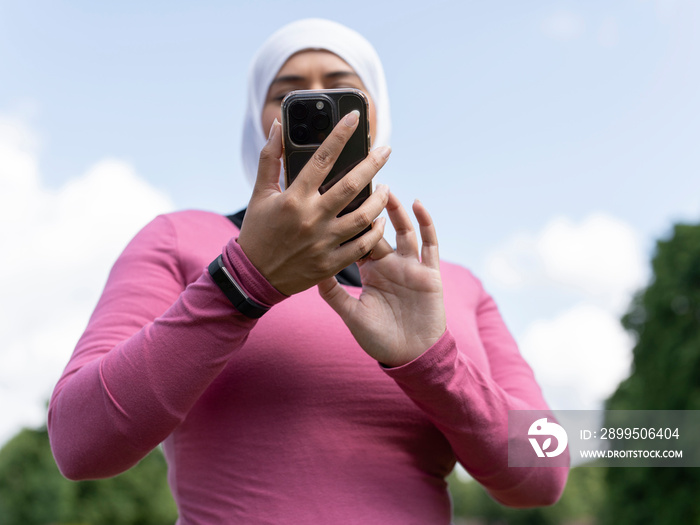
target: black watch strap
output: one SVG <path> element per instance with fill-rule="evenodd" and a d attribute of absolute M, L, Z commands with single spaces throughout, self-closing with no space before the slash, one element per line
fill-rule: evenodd
<path fill-rule="evenodd" d="M 257 319 L 266 313 L 269 309 L 250 298 L 232 276 L 224 265 L 222 256 L 220 254 L 208 267 L 209 273 L 214 281 L 238 311 L 242 314 L 248 317 Z"/>

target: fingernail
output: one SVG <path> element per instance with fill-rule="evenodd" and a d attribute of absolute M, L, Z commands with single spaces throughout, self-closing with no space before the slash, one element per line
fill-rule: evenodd
<path fill-rule="evenodd" d="M 390 155 L 392 150 L 389 146 L 383 146 L 376 149 L 376 150 L 383 158 L 387 159 Z"/>
<path fill-rule="evenodd" d="M 270 129 L 268 137 L 268 141 L 273 138 L 275 132 L 277 128 L 277 125 L 279 122 L 277 118 L 276 117 Z"/>
<path fill-rule="evenodd" d="M 376 188 L 376 191 L 379 192 L 384 192 L 388 193 L 389 192 L 389 188 L 388 185 L 384 184 L 378 184 Z"/>
<path fill-rule="evenodd" d="M 352 127 L 358 122 L 360 114 L 358 110 L 353 110 L 347 115 L 345 117 L 343 121 L 346 126 L 351 127 Z"/>

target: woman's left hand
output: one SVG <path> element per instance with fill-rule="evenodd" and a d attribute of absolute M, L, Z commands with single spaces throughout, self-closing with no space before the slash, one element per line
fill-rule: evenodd
<path fill-rule="evenodd" d="M 395 195 L 390 194 L 386 209 L 396 232 L 396 251 L 383 238 L 368 259 L 359 262 L 363 288 L 359 299 L 355 299 L 332 277 L 321 282 L 318 286 L 321 296 L 341 317 L 361 347 L 372 357 L 386 366 L 393 367 L 408 363 L 420 355 L 437 341 L 445 333 L 446 325 L 439 261 L 437 237 L 430 215 L 419 201 L 414 202 L 413 211 L 419 224 L 422 246 L 419 252 L 416 234 L 408 214 Z"/>

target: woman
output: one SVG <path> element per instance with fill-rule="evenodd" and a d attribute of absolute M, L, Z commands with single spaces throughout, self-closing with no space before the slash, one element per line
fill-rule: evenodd
<path fill-rule="evenodd" d="M 366 185 L 386 162 L 391 150 L 382 146 L 323 196 L 316 190 L 358 122 L 352 113 L 341 121 L 289 189 L 282 191 L 279 183 L 281 144 L 278 103 L 289 89 L 358 87 L 371 98 L 371 129 L 378 145 L 389 138 L 388 102 L 381 66 L 371 46 L 360 35 L 331 21 L 305 20 L 282 28 L 263 45 L 252 66 L 244 145 L 246 171 L 257 173 L 254 190 L 240 230 L 230 219 L 208 212 L 188 211 L 159 216 L 136 236 L 116 262 L 99 303 L 51 399 L 48 430 L 60 470 L 71 479 L 110 477 L 130 468 L 162 441 L 169 466 L 169 481 L 180 512 L 180 523 L 299 523 L 426 524 L 449 523 L 451 510 L 445 480 L 457 460 L 501 503 L 521 507 L 552 504 L 563 490 L 567 469 L 507 468 L 507 410 L 547 408 L 538 386 L 501 319 L 493 301 L 468 270 L 439 261 L 435 229 L 425 208 L 417 201 L 413 207 L 422 240 L 420 249 L 408 215 L 387 188 L 380 186 L 356 212 L 336 218 L 355 192 Z M 206 269 L 216 257 L 248 296 L 249 309 L 234 306 Z M 383 238 L 383 219 L 375 220 L 384 208 L 397 231 L 395 250 Z M 361 286 L 345 268 L 371 250 L 371 255 L 359 263 Z M 374 228 L 357 239 L 340 246 L 372 222 Z"/>

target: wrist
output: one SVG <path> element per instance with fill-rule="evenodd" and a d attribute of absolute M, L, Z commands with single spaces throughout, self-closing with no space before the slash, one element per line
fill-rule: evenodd
<path fill-rule="evenodd" d="M 236 245 L 236 251 L 240 251 L 240 253 L 256 274 L 260 276 L 272 289 L 286 297 L 290 296 L 294 292 L 287 292 L 283 282 L 277 277 L 284 275 L 278 261 L 274 259 L 270 260 L 265 255 L 271 252 L 272 248 L 258 245 L 249 241 L 250 235 L 245 237 L 242 231 L 240 236 L 233 241 Z"/>
<path fill-rule="evenodd" d="M 222 261 L 226 269 L 248 297 L 255 302 L 267 308 L 271 307 L 287 298 L 287 296 L 276 289 L 249 259 L 235 238 L 232 238 L 224 248 L 222 255 Z"/>
<path fill-rule="evenodd" d="M 208 267 L 208 271 L 213 280 L 238 312 L 247 317 L 255 319 L 262 317 L 270 308 L 259 303 L 250 297 L 243 288 L 231 274 L 225 266 L 223 262 L 223 258 L 220 254 Z"/>
<path fill-rule="evenodd" d="M 430 356 L 436 352 L 436 348 L 439 349 L 443 348 L 452 338 L 451 333 L 445 328 L 438 337 L 432 338 L 430 343 L 422 346 L 423 350 L 407 354 L 396 360 L 386 362 L 380 361 L 381 368 L 389 370 L 415 366 L 415 364 L 426 360 L 426 357 Z"/>

